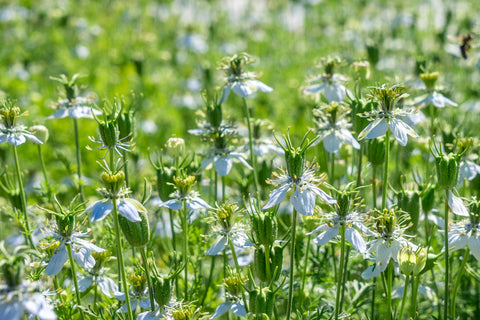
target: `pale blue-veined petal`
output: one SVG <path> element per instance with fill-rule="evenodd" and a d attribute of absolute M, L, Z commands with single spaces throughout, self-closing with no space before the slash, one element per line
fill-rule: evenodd
<path fill-rule="evenodd" d="M 223 104 L 227 99 L 230 93 L 231 89 L 231 85 L 226 85 L 223 90 L 221 99 L 218 102 L 218 104 Z"/>
<path fill-rule="evenodd" d="M 308 233 L 305 234 L 307 235 L 311 235 L 316 233 L 321 232 L 329 228 L 331 228 L 326 224 L 322 224 L 324 225 L 321 225 L 316 228 L 310 232 Z"/>
<path fill-rule="evenodd" d="M 206 250 L 206 254 L 209 255 L 213 256 L 218 254 L 223 251 L 226 245 L 228 240 L 227 236 L 225 236 L 221 235 L 223 236 L 218 236 L 214 242 L 210 247 L 210 248 Z"/>
<path fill-rule="evenodd" d="M 334 198 L 330 196 L 322 190 L 316 186 L 312 184 L 310 184 L 309 187 L 309 189 L 317 195 L 326 203 L 332 205 L 337 203 L 337 202 Z"/>
<path fill-rule="evenodd" d="M 207 209 L 210 208 L 210 204 L 209 206 L 208 203 L 199 197 L 194 197 L 196 198 L 188 199 L 186 201 L 186 206 L 191 210 L 195 211 L 199 210 L 203 208 Z"/>
<path fill-rule="evenodd" d="M 77 106 L 68 109 L 68 115 L 73 118 L 75 119 L 86 118 L 93 119 L 93 117 L 92 110 L 95 115 L 99 115 L 103 113 L 102 112 L 98 110 L 90 108 L 91 107 L 85 106 Z"/>
<path fill-rule="evenodd" d="M 233 163 L 232 159 L 228 156 L 219 156 L 215 161 L 215 170 L 221 177 L 228 175 L 228 174 L 231 170 L 233 165 Z"/>
<path fill-rule="evenodd" d="M 462 200 L 462 199 L 459 198 L 455 196 L 452 190 L 448 190 L 448 204 L 453 213 L 460 216 L 469 216 L 469 213 Z"/>
<path fill-rule="evenodd" d="M 431 95 L 431 99 L 430 101 L 434 107 L 435 106 L 437 108 L 443 108 L 446 106 L 457 106 L 457 104 L 451 100 L 447 98 L 441 94 L 436 92 L 435 92 Z"/>
<path fill-rule="evenodd" d="M 234 314 L 239 317 L 246 317 L 246 310 L 244 306 L 241 302 L 235 302 L 231 304 L 231 309 Z"/>
<path fill-rule="evenodd" d="M 339 135 L 335 130 L 333 130 L 325 136 L 323 140 L 323 144 L 326 151 L 330 153 L 336 153 L 340 148 L 343 141 Z"/>
<path fill-rule="evenodd" d="M 120 214 L 129 220 L 133 222 L 137 222 L 142 220 L 141 219 L 138 213 L 138 209 L 137 205 L 133 202 L 132 201 L 128 201 L 125 199 L 122 199 L 118 200 L 118 213 Z M 130 200 L 134 200 L 132 199 L 127 199 Z"/>
<path fill-rule="evenodd" d="M 319 246 L 327 244 L 330 240 L 337 236 L 339 232 L 339 226 L 337 225 L 333 227 L 328 229 L 322 233 L 313 240 L 315 244 L 319 245 Z"/>
<path fill-rule="evenodd" d="M 103 220 L 113 209 L 113 204 L 110 199 L 106 199 L 104 200 L 100 200 L 95 202 L 88 207 L 86 208 L 85 212 L 90 212 L 91 210 L 91 216 L 90 218 L 91 222 L 97 222 Z"/>
<path fill-rule="evenodd" d="M 210 319 L 214 319 L 219 317 L 228 312 L 230 309 L 232 305 L 232 302 L 223 302 L 217 307 L 214 313 Z"/>
<path fill-rule="evenodd" d="M 165 206 L 169 208 L 170 209 L 175 210 L 179 210 L 182 208 L 183 204 L 181 200 L 179 199 L 171 199 L 162 203 L 164 204 L 161 206 Z"/>
<path fill-rule="evenodd" d="M 47 266 L 45 270 L 47 275 L 54 276 L 58 274 L 68 259 L 68 253 L 64 243 L 61 243 L 59 247 L 55 250 L 55 252 Z"/>
<path fill-rule="evenodd" d="M 245 159 L 242 154 L 234 152 L 231 152 L 229 155 L 237 160 L 241 163 L 246 167 L 251 170 L 254 168 L 245 160 Z"/>
<path fill-rule="evenodd" d="M 9 144 L 16 146 L 20 145 L 26 142 L 26 139 L 23 134 L 10 134 L 7 136 L 7 140 Z"/>
<path fill-rule="evenodd" d="M 418 136 L 414 130 L 408 125 L 402 121 L 394 118 L 390 118 L 390 128 L 394 136 L 399 143 L 401 145 L 405 147 L 408 141 L 408 135 L 413 136 L 411 137 L 416 137 Z"/>
<path fill-rule="evenodd" d="M 477 236 L 473 237 L 474 236 L 470 237 L 468 241 L 468 245 L 470 249 L 471 254 L 478 260 L 476 261 L 480 261 L 480 240 Z"/>
<path fill-rule="evenodd" d="M 463 179 L 465 179 L 469 181 L 473 180 L 480 172 L 480 166 L 470 161 L 466 160 L 467 161 L 463 161 L 460 167 L 460 171 L 458 184 L 459 184 L 463 183 Z"/>
<path fill-rule="evenodd" d="M 449 236 L 448 242 L 449 244 L 449 248 L 453 251 L 459 250 L 465 247 L 468 243 L 468 236 L 464 235 L 461 235 L 457 233 L 451 233 Z M 441 250 L 444 251 L 444 248 Z"/>
<path fill-rule="evenodd" d="M 249 241 L 247 236 L 245 233 L 241 232 L 234 232 L 231 236 L 231 240 L 235 247 L 244 248 L 254 246 L 254 244 Z"/>
<path fill-rule="evenodd" d="M 41 320 L 53 320 L 57 318 L 56 314 L 54 313 L 54 309 L 47 301 L 44 296 L 40 293 L 33 293 L 33 295 L 23 303 L 25 310 L 32 315 L 36 316 Z"/>
<path fill-rule="evenodd" d="M 250 87 L 252 87 L 259 91 L 266 93 L 269 93 L 273 91 L 273 88 L 272 88 L 260 81 L 256 79 L 251 79 L 253 80 L 247 80 L 248 83 Z"/>
<path fill-rule="evenodd" d="M 146 311 L 139 314 L 138 313 L 137 320 L 160 320 L 162 315 L 161 310 L 158 308 L 153 311 Z"/>
<path fill-rule="evenodd" d="M 208 132 L 207 131 L 207 130 L 199 128 L 195 128 L 197 129 L 192 129 L 188 130 L 188 133 L 196 136 L 200 136 Z"/>
<path fill-rule="evenodd" d="M 35 143 L 39 144 L 43 144 L 44 143 L 37 138 L 37 137 L 32 134 L 27 133 L 23 133 L 24 136 Z"/>
<path fill-rule="evenodd" d="M 300 214 L 308 216 L 312 215 L 315 205 L 316 196 L 315 192 L 311 191 L 312 190 L 297 187 L 294 193 L 291 195 L 290 200 L 294 207 Z"/>
<path fill-rule="evenodd" d="M 383 269 L 382 272 L 386 268 L 391 258 L 396 255 L 397 252 L 393 252 L 395 251 L 393 247 L 391 246 L 387 246 L 388 243 L 384 242 L 383 244 L 379 246 L 376 252 L 376 258 L 377 268 L 379 268 Z"/>
<path fill-rule="evenodd" d="M 106 251 L 103 249 L 86 240 L 80 239 L 78 237 L 73 240 L 74 244 L 75 243 L 86 248 L 91 251 L 99 253 Z"/>
<path fill-rule="evenodd" d="M 352 222 L 352 224 L 357 228 L 364 233 L 372 236 L 376 235 L 376 233 L 372 231 L 360 222 L 356 221 Z"/>
<path fill-rule="evenodd" d="M 90 276 L 84 277 L 83 278 L 79 276 L 81 274 L 77 273 L 78 284 L 78 288 L 79 292 L 84 292 L 92 285 L 93 281 L 93 277 Z"/>
<path fill-rule="evenodd" d="M 361 274 L 362 278 L 366 280 L 379 276 L 383 270 L 381 270 L 375 265 L 371 265 Z"/>
<path fill-rule="evenodd" d="M 247 97 L 254 93 L 254 91 L 247 81 L 237 81 L 232 84 L 232 90 L 238 95 L 243 98 Z"/>
<path fill-rule="evenodd" d="M 72 245 L 72 256 L 77 263 L 84 268 L 92 269 L 95 265 L 95 260 L 91 254 L 90 250 L 86 248 L 79 246 Z"/>
<path fill-rule="evenodd" d="M 362 254 L 366 252 L 366 244 L 363 238 L 357 230 L 351 227 L 345 229 L 345 237 L 347 241 L 351 243 L 353 247 L 357 252 L 362 253 Z"/>
<path fill-rule="evenodd" d="M 273 190 L 269 195 L 269 199 L 266 205 L 262 208 L 263 210 L 271 208 L 276 205 L 280 203 L 285 197 L 287 192 L 290 188 L 290 184 L 288 183 L 287 183 L 278 188 Z"/>
<path fill-rule="evenodd" d="M 148 297 L 146 298 L 141 300 L 140 299 L 138 303 L 141 308 L 146 309 L 150 308 L 151 307 L 150 300 Z"/>
<path fill-rule="evenodd" d="M 0 133 L 0 144 L 5 142 L 6 140 L 7 142 L 7 136 L 3 134 Z"/>
<path fill-rule="evenodd" d="M 367 243 L 367 249 L 366 253 L 372 253 L 377 251 L 380 245 L 383 245 L 384 240 L 382 239 L 376 239 Z"/>
<path fill-rule="evenodd" d="M 66 109 L 59 109 L 54 113 L 46 118 L 47 120 L 54 119 L 59 119 L 64 118 L 68 116 L 69 116 L 68 110 Z"/>
<path fill-rule="evenodd" d="M 305 94 L 311 95 L 312 94 L 316 94 L 324 90 L 324 89 L 326 85 L 322 83 L 323 84 L 320 84 L 309 86 L 305 88 L 304 89 Z"/>
<path fill-rule="evenodd" d="M 99 277 L 97 278 L 98 284 L 103 294 L 111 298 L 115 295 L 113 294 L 118 291 L 118 287 L 116 283 L 110 278 L 106 276 L 102 276 L 104 277 Z"/>
<path fill-rule="evenodd" d="M 200 169 L 204 169 L 208 167 L 213 162 L 215 158 L 214 156 L 207 158 L 202 160 L 200 167 Z"/>
<path fill-rule="evenodd" d="M 341 128 L 340 130 L 340 134 L 345 142 L 348 144 L 349 144 L 355 149 L 360 149 L 360 145 L 357 141 L 353 136 L 350 131 L 344 128 Z"/>
<path fill-rule="evenodd" d="M 23 306 L 21 302 L 14 300 L 16 301 L 6 302 L 0 301 L 0 319 L 16 320 L 20 320 L 22 317 L 24 312 L 23 311 Z"/>
<path fill-rule="evenodd" d="M 374 139 L 376 138 L 384 135 L 388 129 L 388 123 L 386 119 L 382 117 L 377 117 L 374 121 L 370 122 L 364 130 L 359 134 L 358 139 L 358 140 L 367 139 Z"/>
<path fill-rule="evenodd" d="M 345 86 L 344 86 L 340 84 L 329 85 L 327 84 L 323 92 L 325 98 L 329 103 L 334 102 L 341 102 L 345 99 L 346 91 Z"/>

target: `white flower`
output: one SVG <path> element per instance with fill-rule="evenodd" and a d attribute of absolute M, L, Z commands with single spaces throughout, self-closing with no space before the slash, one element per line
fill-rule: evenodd
<path fill-rule="evenodd" d="M 128 198 L 120 198 L 116 200 L 118 213 L 134 223 L 142 220 L 137 212 L 147 212 L 146 208 L 138 201 L 134 199 Z M 91 222 L 95 222 L 103 220 L 113 209 L 113 204 L 112 199 L 108 198 L 101 200 L 97 201 L 90 205 L 84 212 L 91 212 Z"/>
<path fill-rule="evenodd" d="M 185 201 L 186 207 L 191 211 L 196 212 L 202 209 L 209 209 L 210 207 L 206 201 L 200 198 L 198 192 L 194 191 L 190 191 L 187 195 L 182 195 L 177 191 L 173 194 L 174 198 L 163 202 L 159 198 L 153 203 L 161 207 L 167 207 L 173 210 L 181 210 L 183 206 L 183 201 Z"/>
<path fill-rule="evenodd" d="M 366 252 L 367 248 L 366 244 L 362 236 L 358 230 L 371 235 L 375 234 L 361 223 L 361 217 L 357 212 L 353 212 L 342 218 L 336 213 L 331 213 L 326 215 L 327 222 L 314 229 L 314 230 L 306 234 L 309 235 L 320 232 L 323 232 L 313 240 L 319 246 L 327 244 L 332 239 L 336 237 L 339 233 L 340 228 L 342 223 L 346 225 L 345 232 L 345 239 L 352 244 L 353 248 L 358 252 L 362 254 Z"/>
<path fill-rule="evenodd" d="M 12 290 L 11 288 L 0 288 L 0 319 L 9 320 L 20 320 L 26 312 L 29 317 L 37 317 L 41 320 L 53 320 L 57 318 L 56 314 L 54 312 L 54 308 L 48 302 L 47 298 L 42 293 L 36 292 L 30 292 L 26 286 L 20 286 Z"/>
<path fill-rule="evenodd" d="M 0 125 L 0 144 L 7 141 L 11 145 L 17 146 L 22 144 L 26 142 L 26 138 L 33 142 L 38 144 L 42 144 L 44 143 L 32 134 L 28 132 L 24 126 L 18 125 L 8 128 L 1 124 Z"/>
<path fill-rule="evenodd" d="M 321 93 L 329 103 L 332 102 L 342 102 L 345 98 L 347 90 L 343 84 L 339 83 L 326 81 L 326 82 L 320 84 L 316 84 L 307 86 L 302 90 L 308 95 L 313 95 Z"/>
<path fill-rule="evenodd" d="M 341 120 L 332 125 L 328 122 L 325 122 L 319 125 L 320 137 L 314 145 L 318 144 L 322 140 L 326 151 L 330 153 L 334 153 L 338 152 L 342 144 L 345 143 L 350 145 L 357 150 L 360 149 L 360 145 L 353 136 L 348 129 L 351 125 L 344 119 Z"/>
<path fill-rule="evenodd" d="M 470 220 L 464 220 L 454 224 L 450 227 L 448 240 L 449 248 L 452 248 L 451 252 L 452 251 L 460 250 L 466 246 L 470 249 L 470 251 L 479 262 L 480 260 L 480 239 L 479 235 L 480 225 L 479 223 L 475 223 Z"/>
<path fill-rule="evenodd" d="M 480 165 L 477 164 L 472 161 L 468 160 L 462 160 L 460 164 L 458 185 L 462 184 L 464 179 L 470 181 L 472 181 L 479 173 L 480 175 Z"/>
<path fill-rule="evenodd" d="M 229 230 L 223 229 L 223 228 L 213 231 L 218 234 L 210 247 L 206 251 L 206 255 L 216 255 L 223 251 L 228 244 L 230 239 L 235 247 L 241 248 L 245 248 L 250 247 L 255 245 L 249 241 L 248 238 L 243 229 L 236 226 L 234 226 Z"/>
<path fill-rule="evenodd" d="M 227 149 L 214 149 L 211 156 L 203 160 L 200 167 L 202 169 L 210 167 L 213 162 L 216 172 L 221 176 L 226 176 L 231 171 L 233 164 L 234 160 L 239 162 L 249 169 L 253 169 L 250 164 L 246 161 L 242 154 L 237 152 L 232 152 Z"/>
<path fill-rule="evenodd" d="M 60 242 L 59 246 L 56 249 L 45 270 L 47 275 L 54 276 L 58 274 L 68 259 L 69 258 L 66 244 L 71 244 L 72 258 L 84 268 L 93 268 L 95 265 L 95 260 L 90 252 L 104 252 L 105 250 L 81 238 L 88 236 L 88 233 L 76 232 L 67 237 L 60 234 L 58 230 L 51 229 L 45 231 L 45 237 L 55 237 L 55 240 Z"/>
<path fill-rule="evenodd" d="M 224 302 L 219 305 L 210 319 L 214 319 L 219 317 L 226 313 L 230 310 L 237 316 L 240 317 L 246 317 L 246 311 L 245 306 L 244 306 L 242 301 L 238 299 L 233 299 L 233 301 Z"/>
<path fill-rule="evenodd" d="M 315 177 L 313 168 L 306 168 L 300 178 L 291 178 L 283 169 L 281 175 L 276 179 L 271 182 L 278 187 L 270 193 L 268 202 L 262 209 L 268 209 L 280 203 L 285 197 L 288 191 L 293 187 L 294 191 L 290 198 L 292 204 L 297 211 L 303 215 L 312 215 L 315 205 L 316 196 L 318 196 L 325 202 L 329 204 L 335 204 L 336 200 L 328 195 L 315 184 L 322 182 L 324 179 Z"/>
<path fill-rule="evenodd" d="M 415 103 L 418 107 L 419 105 L 421 109 L 429 106 L 430 104 L 437 108 L 443 108 L 447 106 L 451 106 L 455 107 L 459 105 L 458 104 L 447 98 L 440 93 L 434 91 L 431 93 L 420 97 L 419 101 Z"/>
<path fill-rule="evenodd" d="M 59 119 L 67 117 L 71 117 L 75 119 L 84 118 L 88 118 L 93 119 L 93 115 L 101 115 L 102 113 L 101 111 L 93 108 L 89 105 L 92 103 L 92 99 L 85 97 L 78 97 L 73 100 L 64 99 L 60 99 L 56 107 L 58 110 L 53 114 L 47 117 L 47 119 Z"/>
<path fill-rule="evenodd" d="M 129 293 L 130 303 L 131 309 L 132 311 L 136 310 L 138 304 L 142 309 L 147 309 L 151 307 L 150 301 L 148 293 L 148 288 L 141 292 L 137 292 L 135 289 L 131 289 Z M 125 293 L 121 292 L 116 292 L 115 295 L 116 298 L 121 301 L 125 301 Z M 119 310 L 120 311 L 124 313 L 128 312 L 127 304 L 125 302 Z"/>
<path fill-rule="evenodd" d="M 117 291 L 118 293 L 118 287 L 114 281 L 103 273 L 101 274 L 85 276 L 79 273 L 77 273 L 78 282 L 78 286 L 79 292 L 84 292 L 93 285 L 99 286 L 103 294 L 110 298 L 112 298 Z"/>
<path fill-rule="evenodd" d="M 455 188 L 453 189 L 448 190 L 448 205 L 452 212 L 457 215 L 462 216 L 469 216 L 469 215 L 468 211 L 463 202 L 461 198 L 455 196 L 454 192 Z"/>

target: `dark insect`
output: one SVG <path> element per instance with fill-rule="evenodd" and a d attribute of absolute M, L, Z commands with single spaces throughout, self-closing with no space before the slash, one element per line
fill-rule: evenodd
<path fill-rule="evenodd" d="M 460 37 L 461 44 L 460 46 L 460 50 L 461 54 L 464 59 L 467 59 L 467 53 L 471 48 L 471 42 L 473 39 L 473 37 L 470 33 Z"/>

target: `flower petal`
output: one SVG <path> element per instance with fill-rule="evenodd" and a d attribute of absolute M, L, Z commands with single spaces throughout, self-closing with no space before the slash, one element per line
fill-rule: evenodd
<path fill-rule="evenodd" d="M 23 133 L 24 136 L 30 140 L 38 144 L 42 144 L 44 143 L 35 136 L 33 134 Z"/>
<path fill-rule="evenodd" d="M 62 243 L 55 251 L 55 252 L 47 266 L 45 270 L 47 275 L 54 276 L 58 274 L 63 267 L 65 263 L 68 259 L 68 253 L 65 247 L 65 244 Z"/>
<path fill-rule="evenodd" d="M 105 249 L 103 249 L 86 240 L 81 239 L 77 237 L 74 241 L 75 243 L 86 248 L 91 251 L 94 252 L 100 253 L 105 251 Z"/>
<path fill-rule="evenodd" d="M 181 209 L 183 205 L 181 200 L 179 199 L 172 199 L 165 202 L 164 202 L 162 206 L 165 206 L 169 208 L 170 209 L 175 210 L 179 210 Z"/>
<path fill-rule="evenodd" d="M 290 184 L 287 183 L 278 188 L 273 190 L 269 195 L 269 199 L 266 205 L 262 208 L 263 210 L 268 209 L 280 203 L 285 197 L 287 192 L 290 188 Z"/>
<path fill-rule="evenodd" d="M 376 265 L 372 265 L 368 267 L 361 275 L 363 279 L 370 279 L 379 276 L 383 270 L 380 270 Z"/>
<path fill-rule="evenodd" d="M 314 206 L 315 208 L 316 193 L 311 190 L 299 188 L 297 187 L 295 192 L 291 195 L 290 200 L 295 209 L 301 214 L 309 216 L 313 214 Z"/>
<path fill-rule="evenodd" d="M 244 248 L 254 246 L 254 244 L 249 241 L 247 236 L 245 233 L 241 232 L 236 232 L 231 236 L 231 240 L 235 247 Z"/>
<path fill-rule="evenodd" d="M 128 201 L 125 201 L 125 199 L 122 199 L 118 201 L 118 213 L 120 214 L 129 220 L 133 222 L 137 222 L 142 220 L 141 219 L 138 213 L 136 206 L 135 206 Z"/>
<path fill-rule="evenodd" d="M 454 195 L 453 191 L 449 189 L 448 194 L 448 204 L 453 213 L 460 216 L 469 216 L 469 213 L 462 200 Z"/>
<path fill-rule="evenodd" d="M 206 250 L 206 254 L 209 255 L 213 256 L 223 251 L 227 243 L 228 239 L 226 236 L 219 236 L 215 241 L 210 247 L 210 248 Z"/>
<path fill-rule="evenodd" d="M 232 302 L 223 302 L 217 307 L 214 313 L 210 319 L 214 319 L 219 317 L 229 311 L 232 305 Z"/>
<path fill-rule="evenodd" d="M 89 250 L 83 247 L 72 245 L 72 256 L 77 263 L 84 268 L 86 268 L 90 269 L 94 267 L 96 262 L 91 253 Z"/>
<path fill-rule="evenodd" d="M 257 90 L 262 91 L 260 92 L 268 93 L 273 91 L 273 88 L 272 88 L 260 81 L 255 79 L 248 81 L 248 84 L 253 87 Z"/>
<path fill-rule="evenodd" d="M 354 148 L 358 150 L 359 148 L 360 150 L 360 145 L 357 141 L 353 136 L 350 131 L 344 128 L 342 128 L 341 130 L 340 128 L 340 133 L 346 143 L 351 145 Z"/>
<path fill-rule="evenodd" d="M 85 277 L 84 277 L 78 280 L 78 288 L 79 292 L 84 292 L 91 286 L 93 282 L 93 278 L 89 276 Z M 81 278 L 78 276 L 78 272 L 77 274 L 77 278 Z"/>
<path fill-rule="evenodd" d="M 312 191 L 319 196 L 322 200 L 328 204 L 332 205 L 337 203 L 337 201 L 332 197 L 319 188 L 311 184 L 310 189 Z"/>
<path fill-rule="evenodd" d="M 320 92 L 324 89 L 326 85 L 322 83 L 323 84 L 319 84 L 310 86 L 304 88 L 304 93 L 308 95 L 315 94 L 316 94 Z"/>
<path fill-rule="evenodd" d="M 327 244 L 330 240 L 337 236 L 339 232 L 339 227 L 337 226 L 330 228 L 322 233 L 314 239 L 314 243 L 320 246 L 323 245 Z"/>
<path fill-rule="evenodd" d="M 54 312 L 53 306 L 49 305 L 44 296 L 40 293 L 34 293 L 30 299 L 26 300 L 23 304 L 26 311 L 42 320 L 53 320 L 57 318 Z M 5 317 L 1 319 L 6 319 Z"/>
<path fill-rule="evenodd" d="M 105 276 L 103 277 L 99 277 L 98 280 L 98 284 L 103 294 L 110 298 L 114 297 L 114 293 L 118 291 L 118 287 L 114 281 L 110 278 Z"/>
<path fill-rule="evenodd" d="M 379 117 L 374 120 L 375 121 L 370 122 L 368 126 L 359 134 L 358 139 L 358 140 L 367 139 L 374 139 L 376 138 L 384 135 L 388 129 L 388 124 L 385 118 Z"/>
<path fill-rule="evenodd" d="M 408 142 L 408 138 L 407 134 L 413 137 L 417 137 L 418 136 L 415 131 L 414 132 L 412 128 L 402 121 L 398 119 L 392 118 L 390 118 L 390 128 L 397 141 L 398 141 L 400 145 L 405 146 Z"/>
<path fill-rule="evenodd" d="M 337 134 L 336 131 L 331 131 L 323 140 L 324 147 L 327 152 L 332 153 L 336 153 L 340 148 L 343 141 Z"/>
<path fill-rule="evenodd" d="M 233 302 L 231 306 L 231 309 L 234 314 L 239 317 L 246 317 L 246 310 L 242 303 L 238 302 Z"/>
<path fill-rule="evenodd" d="M 215 170 L 221 177 L 228 175 L 232 168 L 233 162 L 231 158 L 227 156 L 222 156 L 215 160 Z"/>
<path fill-rule="evenodd" d="M 224 88 L 223 93 L 222 91 L 222 96 L 218 103 L 221 104 L 223 104 L 227 99 L 230 93 L 231 89 L 231 85 L 226 85 Z"/>
<path fill-rule="evenodd" d="M 353 247 L 357 252 L 362 253 L 362 254 L 366 252 L 366 244 L 363 238 L 357 230 L 351 227 L 345 229 L 345 238 L 351 243 Z"/>
<path fill-rule="evenodd" d="M 18 301 L 13 301 L 8 303 L 6 302 L 0 302 L 0 319 L 5 319 L 20 320 L 22 317 L 24 312 L 22 303 Z"/>
<path fill-rule="evenodd" d="M 210 208 L 210 204 L 209 206 L 208 203 L 199 197 L 196 197 L 192 199 L 187 199 L 186 204 L 187 208 L 194 211 L 204 208 L 206 209 Z"/>
<path fill-rule="evenodd" d="M 232 83 L 232 89 L 235 93 L 243 98 L 247 97 L 252 94 L 254 93 L 254 92 L 247 82 L 239 81 Z"/>
<path fill-rule="evenodd" d="M 9 144 L 16 146 L 20 145 L 26 142 L 26 139 L 23 134 L 10 134 L 7 136 L 7 140 Z"/>
<path fill-rule="evenodd" d="M 329 103 L 332 102 L 341 102 L 345 99 L 346 91 L 345 86 L 341 85 L 342 84 L 329 85 L 327 84 L 323 93 L 325 98 Z"/>
<path fill-rule="evenodd" d="M 92 211 L 91 212 L 91 216 L 90 218 L 91 222 L 97 222 L 103 220 L 113 209 L 113 205 L 111 201 L 107 200 L 102 200 L 94 203 L 88 207 L 85 211 L 86 212 Z"/>

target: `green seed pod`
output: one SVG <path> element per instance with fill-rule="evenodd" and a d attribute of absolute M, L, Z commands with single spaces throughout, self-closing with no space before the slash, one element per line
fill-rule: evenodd
<path fill-rule="evenodd" d="M 268 212 L 264 214 L 262 213 L 255 213 L 251 215 L 252 226 L 253 228 L 252 232 L 256 244 L 261 244 L 267 247 L 271 246 L 275 240 L 277 232 L 277 226 L 276 217 L 271 213 Z"/>
<path fill-rule="evenodd" d="M 250 309 L 253 314 L 260 315 L 265 314 L 269 317 L 271 317 L 273 312 L 273 299 L 274 295 L 272 291 L 268 287 L 261 289 L 257 287 L 254 289 L 254 293 L 250 292 Z"/>
<path fill-rule="evenodd" d="M 448 190 L 453 189 L 456 185 L 458 181 L 459 169 L 459 160 L 457 155 L 451 153 L 447 155 L 443 154 L 435 158 L 435 162 L 437 173 L 438 184 L 443 188 Z"/>
<path fill-rule="evenodd" d="M 61 235 L 64 237 L 69 238 L 73 232 L 75 223 L 75 215 L 71 215 L 57 216 L 59 215 L 55 216 L 57 224 L 59 230 Z"/>
<path fill-rule="evenodd" d="M 336 210 L 337 214 L 341 217 L 345 217 L 350 211 L 351 197 L 350 193 L 346 192 L 341 192 L 337 197 L 337 205 Z"/>
<path fill-rule="evenodd" d="M 274 276 L 274 281 L 278 280 L 280 276 L 283 264 L 283 253 L 284 247 L 283 247 L 279 245 L 274 245 L 272 249 L 271 260 L 272 260 L 271 267 L 271 275 Z M 279 271 L 275 274 L 276 269 L 277 270 Z"/>
<path fill-rule="evenodd" d="M 15 288 L 21 284 L 24 278 L 24 265 L 23 260 L 15 260 L 10 263 L 6 263 L 2 265 L 2 268 L 3 278 L 7 284 L 9 288 Z"/>
<path fill-rule="evenodd" d="M 263 314 L 254 314 L 251 319 L 256 320 L 269 320 L 271 319 L 267 316 L 269 315 Z"/>
<path fill-rule="evenodd" d="M 383 164 L 385 160 L 385 144 L 384 140 L 376 139 L 372 139 L 368 141 L 367 148 L 367 158 L 370 163 L 374 166 L 377 166 Z"/>
<path fill-rule="evenodd" d="M 305 165 L 305 154 L 301 152 L 296 152 L 293 150 L 287 150 L 287 152 L 285 152 L 285 157 L 287 168 L 288 175 L 293 178 L 296 179 L 301 177 L 304 171 Z"/>
<path fill-rule="evenodd" d="M 170 300 L 172 295 L 171 280 L 172 279 L 166 278 L 158 278 L 154 279 L 154 298 L 157 303 L 160 307 L 160 308 L 166 305 Z"/>
<path fill-rule="evenodd" d="M 119 131 L 117 127 L 116 121 L 106 121 L 104 122 L 100 121 L 98 122 L 100 135 L 103 142 L 105 146 L 111 148 L 115 147 L 118 143 L 119 139 Z"/>
<path fill-rule="evenodd" d="M 425 212 L 429 212 L 432 210 L 435 200 L 435 191 L 433 187 L 428 187 L 427 189 L 422 192 L 421 202 L 423 211 Z"/>
<path fill-rule="evenodd" d="M 404 191 L 397 194 L 397 203 L 400 209 L 408 214 L 413 225 L 411 229 L 416 230 L 417 229 L 420 213 L 420 197 L 418 192 L 412 191 Z"/>
<path fill-rule="evenodd" d="M 257 276 L 262 282 L 264 282 L 268 281 L 266 272 L 266 268 L 269 267 L 269 263 L 267 267 L 267 265 L 265 257 L 265 248 L 261 245 L 257 247 L 256 247 L 254 251 L 254 269 Z"/>
<path fill-rule="evenodd" d="M 137 211 L 142 221 L 134 222 L 129 220 L 121 215 L 118 216 L 119 223 L 124 235 L 128 242 L 132 247 L 139 248 L 143 247 L 149 242 L 150 238 L 150 230 L 147 213 L 144 211 Z"/>
<path fill-rule="evenodd" d="M 120 138 L 131 137 L 127 140 L 131 141 L 135 132 L 135 113 L 131 111 L 128 111 L 124 112 L 120 112 L 116 120 L 117 122 L 118 129 Z"/>
<path fill-rule="evenodd" d="M 419 248 L 415 251 L 409 246 L 407 246 L 398 251 L 398 259 L 400 272 L 406 275 L 410 275 L 417 276 L 422 271 L 426 264 L 427 258 L 427 250 L 423 248 Z"/>

